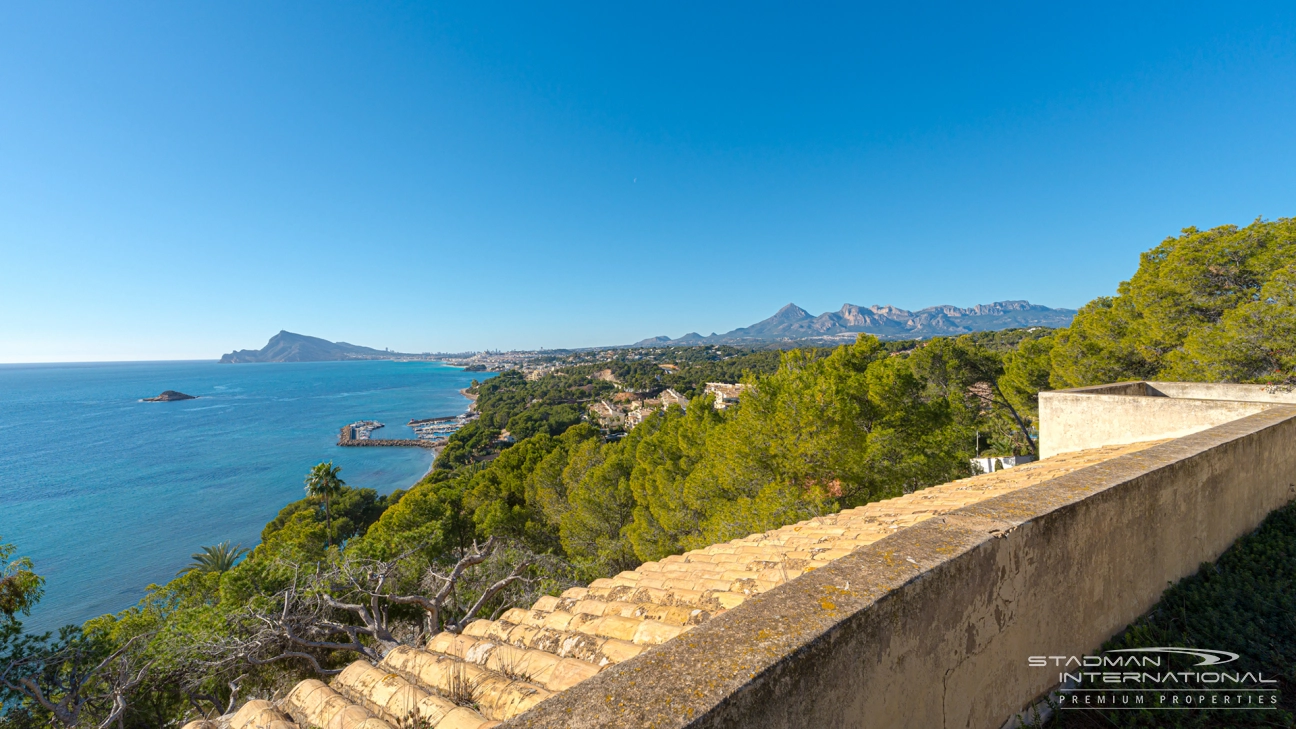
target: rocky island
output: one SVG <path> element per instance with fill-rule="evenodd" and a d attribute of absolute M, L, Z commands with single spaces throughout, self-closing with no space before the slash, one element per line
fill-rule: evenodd
<path fill-rule="evenodd" d="M 188 400 L 197 399 L 196 396 L 192 396 L 187 394 L 172 390 L 168 390 L 155 397 L 149 398 L 144 398 L 142 402 L 167 402 Z"/>

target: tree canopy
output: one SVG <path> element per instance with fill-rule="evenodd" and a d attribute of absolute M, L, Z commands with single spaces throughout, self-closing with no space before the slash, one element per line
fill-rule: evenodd
<path fill-rule="evenodd" d="M 1059 332 L 1051 356 L 1051 387 L 1072 387 L 1135 379 L 1153 379 L 1291 384 L 1296 342 L 1296 219 L 1273 221 L 1258 220 L 1246 227 L 1224 226 L 1202 231 L 1190 227 L 1142 255 L 1137 273 L 1118 287 L 1117 296 L 1099 298 L 1082 308 L 1069 330 Z"/>

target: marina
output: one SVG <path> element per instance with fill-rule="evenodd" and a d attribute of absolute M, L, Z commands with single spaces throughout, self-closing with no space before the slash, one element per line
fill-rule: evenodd
<path fill-rule="evenodd" d="M 461 428 L 477 418 L 477 413 L 470 411 L 460 415 L 444 418 L 427 419 L 416 423 L 412 420 L 410 425 L 415 432 L 416 438 L 430 440 L 446 439 Z"/>
<path fill-rule="evenodd" d="M 438 452 L 446 445 L 450 436 L 469 423 L 477 419 L 478 414 L 471 410 L 461 415 L 421 419 L 411 419 L 406 425 L 414 430 L 415 438 L 374 439 L 371 435 L 373 431 L 386 427 L 383 423 L 371 420 L 363 420 L 354 422 L 341 428 L 337 445 L 345 447 L 418 447 L 431 449 Z"/>
<path fill-rule="evenodd" d="M 437 450 L 445 443 L 435 443 L 429 440 L 413 439 L 375 439 L 367 437 L 363 438 L 357 437 L 357 429 L 355 425 L 347 425 L 340 429 L 337 445 L 344 447 L 419 447 Z"/>
<path fill-rule="evenodd" d="M 384 424 L 376 421 L 358 421 L 347 427 L 352 428 L 351 437 L 358 440 L 368 440 L 372 431 L 385 427 Z"/>

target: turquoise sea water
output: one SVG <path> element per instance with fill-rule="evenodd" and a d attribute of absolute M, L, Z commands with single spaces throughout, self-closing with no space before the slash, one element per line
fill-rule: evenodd
<path fill-rule="evenodd" d="M 412 485 L 430 468 L 432 452 L 417 448 L 342 448 L 335 445 L 340 426 L 367 418 L 387 424 L 373 437 L 412 438 L 407 420 L 463 413 L 469 402 L 458 393 L 474 375 L 438 363 L 366 361 L 356 362 L 217 365 L 214 361 L 37 365 L 0 365 L 0 541 L 14 543 L 47 578 L 46 596 L 26 624 L 45 629 L 126 608 L 140 598 L 147 583 L 168 581 L 200 547 L 228 540 L 250 547 L 258 543 L 260 530 L 285 503 L 304 497 L 304 477 L 312 465 L 329 459 L 342 466 L 342 477 L 351 486 L 373 488 L 383 493 Z M 171 388 L 200 398 L 167 404 L 138 402 Z"/>

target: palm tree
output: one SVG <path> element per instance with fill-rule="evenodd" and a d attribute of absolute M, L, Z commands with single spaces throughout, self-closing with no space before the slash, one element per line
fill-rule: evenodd
<path fill-rule="evenodd" d="M 189 566 L 178 572 L 177 576 L 188 574 L 193 572 L 221 574 L 233 568 L 240 558 L 250 552 L 239 545 L 230 545 L 228 540 L 217 545 L 202 547 L 202 552 L 191 554 L 193 561 Z"/>
<path fill-rule="evenodd" d="M 339 476 L 341 466 L 335 466 L 331 462 L 321 463 L 312 468 L 305 482 L 307 496 L 318 496 L 323 498 L 326 515 L 326 537 L 329 548 L 331 546 L 331 526 L 330 499 L 340 494 L 345 483 Z"/>

